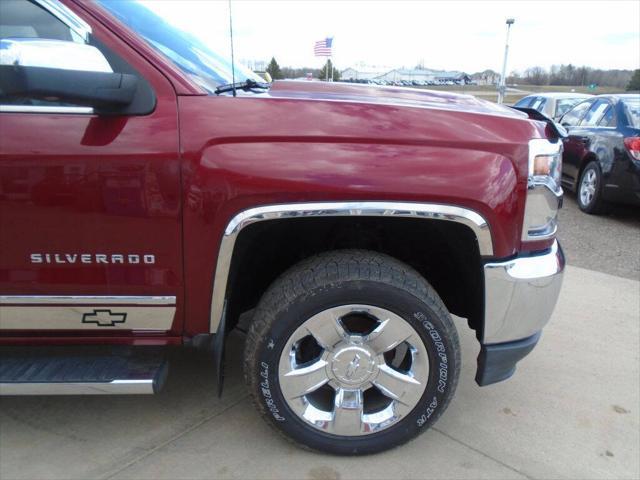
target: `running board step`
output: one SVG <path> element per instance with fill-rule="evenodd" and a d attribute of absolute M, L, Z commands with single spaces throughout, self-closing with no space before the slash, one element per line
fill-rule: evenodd
<path fill-rule="evenodd" d="M 8 353 L 0 351 L 0 395 L 87 395 L 110 394 L 148 394 L 157 393 L 162 387 L 168 374 L 168 364 L 161 351 L 131 348 L 119 355 L 113 352 L 82 347 L 50 350 L 44 353 L 34 354 L 32 348 L 29 352 L 26 347 L 21 347 Z"/>

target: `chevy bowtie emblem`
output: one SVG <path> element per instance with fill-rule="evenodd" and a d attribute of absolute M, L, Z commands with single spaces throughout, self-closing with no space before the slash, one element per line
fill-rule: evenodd
<path fill-rule="evenodd" d="M 127 313 L 114 313 L 107 309 L 94 309 L 92 313 L 84 313 L 82 319 L 82 323 L 93 323 L 103 327 L 114 326 L 117 324 L 124 323 L 126 320 Z"/>
<path fill-rule="evenodd" d="M 348 379 L 351 379 L 358 369 L 360 365 L 360 360 L 361 360 L 360 356 L 357 352 L 354 357 L 349 364 L 345 373 L 345 377 Z"/>

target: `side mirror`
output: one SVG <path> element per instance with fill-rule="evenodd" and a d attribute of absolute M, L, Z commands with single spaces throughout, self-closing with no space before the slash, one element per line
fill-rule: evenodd
<path fill-rule="evenodd" d="M 2 96 L 50 100 L 77 105 L 92 107 L 99 113 L 115 113 L 133 101 L 137 87 L 137 77 L 129 74 L 114 73 L 104 55 L 93 46 L 67 41 L 36 39 L 20 39 L 6 38 L 0 40 L 0 89 Z"/>

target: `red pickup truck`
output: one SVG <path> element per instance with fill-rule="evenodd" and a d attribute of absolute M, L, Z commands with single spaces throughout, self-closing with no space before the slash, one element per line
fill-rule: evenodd
<path fill-rule="evenodd" d="M 136 394 L 157 392 L 166 377 L 165 347 L 179 345 L 207 349 L 221 385 L 225 339 L 235 327 L 246 331 L 245 381 L 258 409 L 277 430 L 307 447 L 340 454 L 372 453 L 401 444 L 432 425 L 446 408 L 456 389 L 461 359 L 456 328 L 473 328 L 480 345 L 476 381 L 481 386 L 505 380 L 536 344 L 557 300 L 565 261 L 556 237 L 556 214 L 561 203 L 560 172 L 562 145 L 559 130 L 542 118 L 467 96 L 422 90 L 304 81 L 266 82 L 176 26 L 151 6 L 134 2 L 55 0 L 3 0 L 0 7 L 0 388 L 1 394 Z"/>

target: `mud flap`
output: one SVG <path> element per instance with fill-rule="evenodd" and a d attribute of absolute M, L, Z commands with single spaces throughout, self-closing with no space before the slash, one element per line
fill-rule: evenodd
<path fill-rule="evenodd" d="M 219 398 L 221 397 L 223 389 L 224 375 L 224 350 L 226 335 L 226 320 L 227 302 L 225 299 L 221 319 L 213 343 L 213 351 L 216 374 L 217 386 L 217 393 Z"/>
<path fill-rule="evenodd" d="M 500 382 L 507 379 L 512 376 L 516 369 L 516 363 L 529 354 L 537 344 L 541 335 L 541 331 L 527 338 L 516 341 L 498 344 L 482 345 L 477 361 L 476 383 L 480 386 L 485 386 Z"/>

